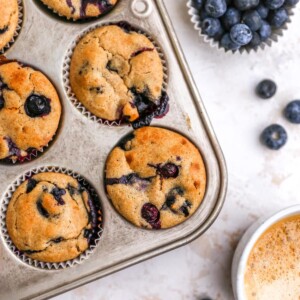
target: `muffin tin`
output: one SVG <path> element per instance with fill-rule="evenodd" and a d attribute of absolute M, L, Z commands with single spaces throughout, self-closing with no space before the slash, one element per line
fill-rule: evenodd
<path fill-rule="evenodd" d="M 23 164 L 0 164 L 0 181 L 1 213 L 3 218 L 1 222 L 0 256 L 1 274 L 0 287 L 2 299 L 45 299 L 81 285 L 190 242 L 205 232 L 217 217 L 224 201 L 227 184 L 227 176 L 224 158 L 182 53 L 162 0 L 123 0 L 108 14 L 103 17 L 85 22 L 76 22 L 60 19 L 49 11 L 41 9 L 36 0 L 27 0 L 23 3 L 25 16 L 21 33 L 13 48 L 6 52 L 7 57 L 25 62 L 43 71 L 52 81 L 56 87 L 62 101 L 63 113 L 60 128 L 51 146 L 39 157 Z M 105 192 L 104 181 L 104 167 L 107 156 L 120 139 L 133 129 L 128 126 L 107 126 L 87 117 L 75 108 L 64 86 L 64 62 L 71 45 L 81 34 L 92 26 L 119 21 L 126 21 L 150 34 L 161 47 L 167 62 L 168 85 L 167 90 L 170 100 L 170 111 L 164 118 L 154 120 L 152 125 L 172 129 L 188 137 L 200 150 L 204 158 L 207 170 L 207 188 L 205 197 L 200 207 L 193 216 L 183 223 L 171 229 L 154 231 L 137 228 L 126 221 L 115 211 Z M 56 270 L 51 270 L 26 264 L 13 254 L 4 238 L 5 206 L 5 196 L 13 190 L 14 182 L 24 174 L 44 167 L 55 167 L 64 168 L 85 177 L 95 189 L 100 198 L 104 216 L 103 232 L 99 243 L 90 257 L 71 268 L 67 267 Z"/>

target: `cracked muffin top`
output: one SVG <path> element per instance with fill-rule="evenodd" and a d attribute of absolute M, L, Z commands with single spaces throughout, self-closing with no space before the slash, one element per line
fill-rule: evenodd
<path fill-rule="evenodd" d="M 60 15 L 65 16 L 66 18 L 75 20 L 89 18 L 93 17 L 97 17 L 111 10 L 116 4 L 118 0 L 40 0 L 45 4 Z"/>
<path fill-rule="evenodd" d="M 122 22 L 115 25 L 103 26 L 92 31 L 85 35 L 79 42 L 76 47 L 72 56 L 70 70 L 70 81 L 71 87 L 77 99 L 92 113 L 98 117 L 106 120 L 113 121 L 122 120 L 131 122 L 134 128 L 149 125 L 154 117 L 162 117 L 167 113 L 168 107 L 168 98 L 166 94 L 162 92 L 164 76 L 163 71 L 163 65 L 159 55 L 154 45 L 145 35 L 135 32 L 128 23 Z"/>
<path fill-rule="evenodd" d="M 95 234 L 98 223 L 96 209 L 88 191 L 77 182 L 73 177 L 59 173 L 39 173 L 22 183 L 13 194 L 8 207 L 6 217 L 6 223 L 9 235 L 15 246 L 22 252 L 31 258 L 44 262 L 58 263 L 73 259 L 88 249 L 91 239 Z"/>
<path fill-rule="evenodd" d="M 194 213 L 203 200 L 206 188 L 206 172 L 202 157 L 198 149 L 187 139 L 179 134 L 169 130 L 155 127 L 145 127 L 137 130 L 120 141 L 110 154 L 106 163 L 105 183 L 108 195 L 117 211 L 130 222 L 139 227 L 154 229 L 169 228 L 181 223 Z"/>
<path fill-rule="evenodd" d="M 17 0 L 0 0 L 0 50 L 2 50 L 12 39 L 16 30 L 18 25 L 19 13 L 18 4 Z"/>
<path fill-rule="evenodd" d="M 54 87 L 44 74 L 20 63 L 12 61 L 3 61 L 1 65 L 1 57 L 0 60 L 0 160 L 8 158 L 14 160 L 18 160 L 22 161 L 25 157 L 29 156 L 33 151 L 40 150 L 49 143 L 56 132 L 59 124 L 61 113 L 61 106 L 59 98 Z"/>

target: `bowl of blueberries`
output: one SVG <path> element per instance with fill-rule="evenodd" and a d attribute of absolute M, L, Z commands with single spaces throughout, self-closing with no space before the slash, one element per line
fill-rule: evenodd
<path fill-rule="evenodd" d="M 300 0 L 189 0 L 187 5 L 189 9 L 191 20 L 195 28 L 203 38 L 213 46 L 219 47 L 227 52 L 249 52 L 253 50 L 264 49 L 266 45 L 271 45 L 273 41 L 277 41 L 279 36 L 283 36 L 283 31 L 287 29 L 287 25 L 291 20 L 290 18 L 293 13 L 293 9 Z"/>

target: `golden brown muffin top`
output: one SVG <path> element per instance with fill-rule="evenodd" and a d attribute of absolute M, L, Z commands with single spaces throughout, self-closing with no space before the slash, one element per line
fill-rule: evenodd
<path fill-rule="evenodd" d="M 116 4 L 118 0 L 40 0 L 45 4 L 54 11 L 61 15 L 66 17 L 66 18 L 75 20 L 82 19 L 99 16 L 111 10 Z"/>
<path fill-rule="evenodd" d="M 72 56 L 70 70 L 70 81 L 71 87 L 77 99 L 91 112 L 98 117 L 110 121 L 118 120 L 123 117 L 133 122 L 144 116 L 146 110 L 155 112 L 159 110 L 162 95 L 163 81 L 163 64 L 155 47 L 149 39 L 144 35 L 131 30 L 130 25 L 124 22 L 116 25 L 103 26 L 92 31 L 85 35 L 79 42 L 76 47 Z"/>
<path fill-rule="evenodd" d="M 156 229 L 171 227 L 183 222 L 196 211 L 203 199 L 206 188 L 206 170 L 200 152 L 188 139 L 179 134 L 169 130 L 153 127 L 147 127 L 136 130 L 133 134 L 126 137 L 111 152 L 106 163 L 106 187 L 109 197 L 118 212 L 128 220 L 137 226 Z"/>
<path fill-rule="evenodd" d="M 0 0 L 0 50 L 4 48 L 12 39 L 18 25 L 19 13 L 18 4 L 17 0 Z"/>
<path fill-rule="evenodd" d="M 90 232 L 95 228 L 97 222 L 90 214 L 95 214 L 89 193 L 86 189 L 81 186 L 73 177 L 63 174 L 62 173 L 40 173 L 31 177 L 20 185 L 14 193 L 11 199 L 7 210 L 6 219 L 6 223 L 9 235 L 17 249 L 34 259 L 45 262 L 62 262 L 73 259 L 85 251 L 89 245 L 88 237 Z"/>
<path fill-rule="evenodd" d="M 0 159 L 11 158 L 19 158 L 26 157 L 31 149 L 41 149 L 49 143 L 56 132 L 59 124 L 61 113 L 61 104 L 57 93 L 53 85 L 44 74 L 30 67 L 21 64 L 17 62 L 6 62 L 0 66 Z"/>

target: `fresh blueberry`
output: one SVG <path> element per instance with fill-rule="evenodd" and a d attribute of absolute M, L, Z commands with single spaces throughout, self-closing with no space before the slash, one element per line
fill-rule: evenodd
<path fill-rule="evenodd" d="M 212 18 L 207 18 L 205 19 L 204 19 L 201 25 L 202 29 L 202 32 L 210 37 L 214 37 L 217 35 L 221 28 L 221 24 L 219 20 L 220 19 Z"/>
<path fill-rule="evenodd" d="M 202 9 L 200 12 L 200 20 L 202 21 L 207 18 L 210 17 L 208 13 L 207 13 L 205 9 Z"/>
<path fill-rule="evenodd" d="M 212 17 L 217 18 L 221 17 L 225 13 L 227 9 L 227 5 L 225 0 L 207 0 L 205 5 L 205 9 L 208 14 Z"/>
<path fill-rule="evenodd" d="M 242 19 L 243 23 L 244 23 L 254 32 L 258 30 L 261 26 L 262 24 L 262 20 L 258 12 L 254 10 L 250 10 L 250 11 L 245 12 Z"/>
<path fill-rule="evenodd" d="M 45 116 L 49 114 L 51 111 L 50 100 L 45 97 L 40 95 L 32 94 L 26 99 L 25 106 L 25 111 L 28 116 L 32 118 Z"/>
<path fill-rule="evenodd" d="M 244 24 L 237 24 L 233 26 L 230 31 L 230 36 L 233 42 L 241 46 L 249 44 L 252 39 L 253 35 L 252 32 L 248 26 Z"/>
<path fill-rule="evenodd" d="M 254 48 L 260 45 L 261 43 L 261 39 L 260 35 L 256 32 L 253 32 L 253 37 L 250 43 L 249 42 L 249 47 L 250 45 L 253 49 Z"/>
<path fill-rule="evenodd" d="M 265 6 L 262 4 L 260 4 L 257 8 L 256 6 L 256 10 L 262 19 L 266 19 L 269 13 L 269 9 Z"/>
<path fill-rule="evenodd" d="M 146 220 L 153 228 L 158 229 L 160 228 L 160 223 L 159 221 L 160 217 L 160 213 L 156 206 L 150 203 L 145 203 L 142 208 L 141 213 L 142 218 Z"/>
<path fill-rule="evenodd" d="M 264 144 L 269 148 L 273 150 L 277 150 L 279 149 L 286 144 L 288 136 L 286 131 L 282 126 L 277 124 L 273 124 L 268 127 L 262 132 L 261 139 Z"/>
<path fill-rule="evenodd" d="M 202 8 L 203 4 L 203 0 L 193 0 L 192 3 L 192 5 L 195 9 L 200 10 Z"/>
<path fill-rule="evenodd" d="M 234 0 L 234 3 L 237 9 L 239 9 L 241 11 L 245 11 L 255 7 L 258 6 L 260 1 L 258 0 Z"/>
<path fill-rule="evenodd" d="M 270 24 L 263 20 L 262 23 L 262 25 L 258 32 L 260 36 L 262 41 L 265 41 L 270 38 L 272 33 L 272 29 L 270 25 Z"/>
<path fill-rule="evenodd" d="M 299 1 L 300 0 L 285 0 L 285 5 L 289 7 L 292 7 L 296 5 Z"/>
<path fill-rule="evenodd" d="M 280 28 L 281 27 L 287 22 L 288 18 L 288 14 L 286 9 L 284 8 L 280 8 L 280 9 L 272 11 L 269 16 L 269 21 L 270 25 L 276 28 Z"/>
<path fill-rule="evenodd" d="M 268 99 L 274 96 L 277 90 L 277 86 L 275 82 L 271 80 L 267 79 L 266 79 L 262 81 L 257 85 L 256 92 L 259 97 L 263 99 Z"/>
<path fill-rule="evenodd" d="M 220 45 L 226 49 L 227 50 L 234 50 L 232 51 L 239 49 L 240 47 L 241 46 L 232 41 L 229 34 L 227 33 L 225 34 L 224 34 L 221 40 Z"/>
<path fill-rule="evenodd" d="M 296 124 L 300 124 L 300 100 L 295 100 L 291 102 L 285 107 L 284 114 L 287 119 L 292 123 Z"/>
<path fill-rule="evenodd" d="M 284 4 L 284 0 L 265 0 L 265 2 L 264 2 L 266 7 L 272 10 L 278 9 L 279 8 Z"/>
<path fill-rule="evenodd" d="M 241 15 L 240 11 L 233 7 L 229 7 L 224 15 L 223 17 L 222 15 L 222 21 L 223 25 L 226 30 L 230 30 L 232 26 L 233 26 L 239 23 L 241 19 Z"/>

